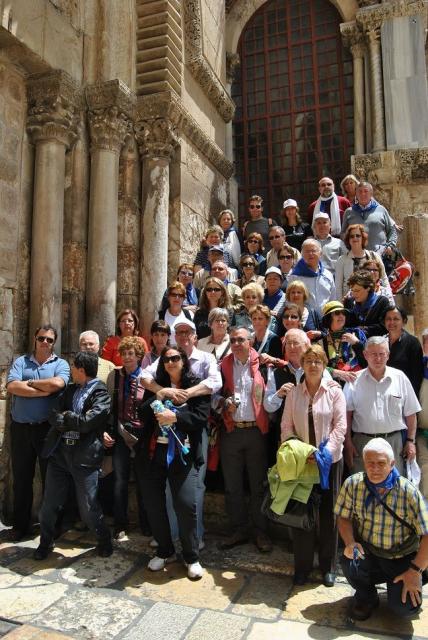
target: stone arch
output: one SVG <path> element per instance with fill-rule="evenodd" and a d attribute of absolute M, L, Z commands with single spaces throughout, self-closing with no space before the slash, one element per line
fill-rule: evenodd
<path fill-rule="evenodd" d="M 236 53 L 240 36 L 247 23 L 252 16 L 267 0 L 236 0 L 231 9 L 227 17 L 226 24 L 226 51 L 229 53 Z M 359 8 L 357 0 L 329 0 L 335 7 L 338 11 L 344 22 L 354 20 L 357 12 Z"/>

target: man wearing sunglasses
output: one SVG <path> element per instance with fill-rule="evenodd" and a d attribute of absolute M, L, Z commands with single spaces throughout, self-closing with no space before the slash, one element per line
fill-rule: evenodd
<path fill-rule="evenodd" d="M 47 420 L 58 395 L 68 383 L 70 376 L 69 364 L 54 353 L 54 347 L 57 337 L 57 329 L 47 324 L 37 328 L 34 337 L 34 349 L 32 353 L 18 357 L 10 369 L 7 381 L 7 392 L 12 396 L 11 411 L 11 450 L 14 498 L 13 503 L 13 527 L 8 534 L 9 541 L 19 541 L 29 533 L 33 498 L 33 482 L 36 460 L 38 459 L 42 480 L 44 486 L 47 464 L 47 460 L 41 457 L 44 441 L 50 426 Z"/>
<path fill-rule="evenodd" d="M 267 218 L 263 217 L 263 199 L 258 195 L 254 195 L 250 197 L 248 211 L 250 219 L 243 224 L 243 233 L 245 241 L 252 233 L 259 233 L 263 238 L 263 243 L 265 247 L 269 247 L 269 236 L 271 227 L 277 223 L 271 218 Z"/>
<path fill-rule="evenodd" d="M 272 248 L 268 252 L 266 258 L 266 264 L 267 268 L 274 267 L 272 266 L 279 267 L 279 261 L 278 256 L 284 245 L 286 239 L 285 232 L 283 228 L 279 226 L 272 226 L 270 229 L 268 238 Z"/>

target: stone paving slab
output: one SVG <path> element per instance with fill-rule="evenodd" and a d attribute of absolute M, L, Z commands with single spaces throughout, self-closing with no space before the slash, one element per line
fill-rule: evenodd
<path fill-rule="evenodd" d="M 7 635 L 7 640 L 66 640 L 70 638 L 70 636 L 67 636 L 62 633 L 45 630 L 29 625 L 24 625 L 17 628 L 13 631 Z"/>
<path fill-rule="evenodd" d="M 45 581 L 36 577 L 29 576 L 23 577 L 12 573 L 8 576 L 2 574 L 0 582 L 0 591 L 1 615 L 8 619 L 23 622 L 33 621 L 35 615 L 42 611 L 61 598 L 67 589 L 66 585 L 57 584 Z"/>
<path fill-rule="evenodd" d="M 190 626 L 199 614 L 198 609 L 187 606 L 180 606 L 157 602 L 138 623 L 132 626 L 128 633 L 124 636 L 124 640 L 142 640 L 143 638 L 147 640 L 178 640 L 185 637 L 188 638 L 187 631 Z"/>
<path fill-rule="evenodd" d="M 251 621 L 250 618 L 212 611 L 203 611 L 186 635 L 186 640 L 240 640 L 244 635 Z"/>
<path fill-rule="evenodd" d="M 272 624 L 260 622 L 255 622 L 245 640 L 283 640 L 287 638 L 291 640 L 333 640 L 337 638 L 346 638 L 346 640 L 380 640 L 380 638 L 379 634 L 365 633 L 341 630 L 338 634 L 331 628 L 322 626 L 315 624 L 308 624 L 285 620 Z M 393 640 L 397 640 L 397 635 L 382 635 L 381 640 Z"/>
<path fill-rule="evenodd" d="M 279 577 L 270 575 L 256 574 L 252 574 L 248 579 L 242 591 L 236 601 L 231 607 L 231 612 L 238 615 L 243 615 L 251 617 L 269 620 L 276 620 L 282 612 L 286 600 L 292 588 L 292 579 L 289 577 Z"/>

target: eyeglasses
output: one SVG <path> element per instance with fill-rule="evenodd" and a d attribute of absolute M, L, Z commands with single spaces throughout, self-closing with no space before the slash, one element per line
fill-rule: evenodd
<path fill-rule="evenodd" d="M 284 236 L 278 235 L 274 235 L 276 236 L 271 236 L 270 235 L 269 240 L 278 239 L 282 238 Z"/>
<path fill-rule="evenodd" d="M 180 293 L 174 292 L 170 292 L 168 295 L 175 298 L 185 298 L 185 295 Z"/>
<path fill-rule="evenodd" d="M 304 361 L 304 364 L 311 366 L 321 366 L 323 365 L 323 361 L 321 360 L 309 360 L 309 359 Z"/>
<path fill-rule="evenodd" d="M 184 276 L 191 277 L 193 276 L 193 272 L 187 271 L 180 271 L 179 274 Z"/>
<path fill-rule="evenodd" d="M 349 237 L 351 239 L 356 238 L 360 238 L 363 236 L 360 234 L 350 234 Z"/>
<path fill-rule="evenodd" d="M 221 288 L 213 287 L 208 287 L 205 289 L 207 293 L 213 292 L 221 292 Z"/>
<path fill-rule="evenodd" d="M 260 209 L 261 207 L 261 205 L 259 204 L 255 205 L 249 205 L 249 208 L 252 209 Z"/>
<path fill-rule="evenodd" d="M 246 242 L 249 243 L 247 244 L 254 243 L 258 244 L 260 242 L 256 239 L 250 239 Z"/>
<path fill-rule="evenodd" d="M 135 324 L 133 319 L 132 318 L 128 318 L 126 319 L 121 319 L 119 322 L 119 324 Z"/>
<path fill-rule="evenodd" d="M 284 314 L 283 319 L 292 319 L 296 320 L 300 318 L 299 317 L 298 315 L 287 314 L 289 315 L 285 315 Z"/>
<path fill-rule="evenodd" d="M 36 341 L 38 341 L 40 343 L 46 342 L 51 345 L 55 342 L 54 338 L 53 338 L 46 336 L 38 336 L 36 337 Z"/>
<path fill-rule="evenodd" d="M 230 338 L 230 343 L 233 344 L 242 344 L 248 339 L 241 337 L 237 337 L 235 338 Z"/>
<path fill-rule="evenodd" d="M 291 255 L 281 255 L 283 256 L 278 256 L 278 259 L 281 260 L 290 260 L 294 257 Z"/>
<path fill-rule="evenodd" d="M 341 310 L 336 310 L 331 313 L 335 316 L 344 315 L 345 315 L 345 311 Z"/>
<path fill-rule="evenodd" d="M 176 363 L 180 361 L 181 359 L 181 355 L 177 354 L 176 355 L 168 356 L 166 356 L 166 355 L 162 357 L 162 360 L 164 364 L 172 363 Z"/>
<path fill-rule="evenodd" d="M 251 262 L 244 262 L 243 264 L 242 262 L 242 267 L 254 267 L 255 265 Z"/>

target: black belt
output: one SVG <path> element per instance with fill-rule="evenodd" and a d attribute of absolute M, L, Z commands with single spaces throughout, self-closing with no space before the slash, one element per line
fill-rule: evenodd
<path fill-rule="evenodd" d="M 380 433 L 370 433 L 372 434 L 361 432 L 353 432 L 354 434 L 358 434 L 363 435 L 370 438 L 376 438 L 374 437 L 384 438 L 384 439 L 397 433 L 401 433 L 402 430 L 396 430 L 392 432 Z"/>
<path fill-rule="evenodd" d="M 67 445 L 68 446 L 73 446 L 80 440 L 76 439 L 66 438 L 63 437 L 62 439 L 63 443 Z"/>
<path fill-rule="evenodd" d="M 237 428 L 249 428 L 258 426 L 256 421 L 237 421 L 239 422 L 234 422 L 234 427 Z"/>

